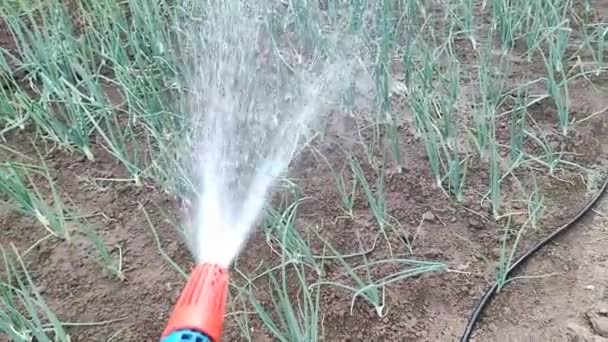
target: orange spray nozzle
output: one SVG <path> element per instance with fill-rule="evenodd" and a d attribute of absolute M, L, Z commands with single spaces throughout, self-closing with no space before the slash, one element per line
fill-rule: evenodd
<path fill-rule="evenodd" d="M 194 330 L 204 334 L 210 338 L 212 342 L 219 342 L 222 334 L 225 309 L 228 292 L 229 277 L 227 268 L 216 264 L 203 263 L 196 265 L 180 295 L 180 296 L 170 316 L 166 326 L 162 334 L 163 338 L 174 332 L 181 330 Z"/>

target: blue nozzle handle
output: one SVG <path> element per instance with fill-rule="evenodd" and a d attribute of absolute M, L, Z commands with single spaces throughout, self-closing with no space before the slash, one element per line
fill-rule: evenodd
<path fill-rule="evenodd" d="M 160 341 L 162 342 L 213 342 L 207 336 L 199 332 L 192 330 L 179 330 L 173 332 L 169 335 Z"/>

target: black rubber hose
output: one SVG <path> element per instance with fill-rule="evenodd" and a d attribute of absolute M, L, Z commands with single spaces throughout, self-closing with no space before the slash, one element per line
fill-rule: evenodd
<path fill-rule="evenodd" d="M 606 177 L 602 186 L 594 198 L 570 220 L 566 223 L 558 228 L 551 234 L 517 259 L 508 269 L 506 272 L 506 276 L 510 276 L 512 272 L 519 267 L 543 247 L 570 228 L 588 212 L 602 197 L 608 185 L 608 177 Z M 494 296 L 498 287 L 498 283 L 496 281 L 485 293 L 475 308 L 469 320 L 463 335 L 460 340 L 462 342 L 468 342 L 484 308 L 486 307 Z"/>

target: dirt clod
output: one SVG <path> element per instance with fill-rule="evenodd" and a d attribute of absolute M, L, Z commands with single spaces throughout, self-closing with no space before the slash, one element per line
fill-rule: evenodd
<path fill-rule="evenodd" d="M 593 329 L 594 333 L 600 336 L 608 338 L 608 307 L 604 304 L 600 304 L 598 308 L 588 312 L 587 317 Z"/>
<path fill-rule="evenodd" d="M 426 221 L 432 222 L 436 220 L 436 217 L 433 212 L 429 211 L 428 211 L 424 213 L 422 217 L 423 220 Z"/>
<path fill-rule="evenodd" d="M 483 223 L 479 220 L 475 218 L 470 218 L 468 221 L 469 228 L 470 227 L 476 229 L 481 229 L 484 227 Z"/>
<path fill-rule="evenodd" d="M 600 336 L 608 338 L 608 317 L 604 317 L 596 314 L 590 314 L 589 317 L 592 326 L 595 333 Z"/>

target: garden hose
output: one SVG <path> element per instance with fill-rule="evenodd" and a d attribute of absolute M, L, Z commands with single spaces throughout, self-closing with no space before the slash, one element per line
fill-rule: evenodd
<path fill-rule="evenodd" d="M 204 263 L 196 265 L 178 299 L 161 336 L 161 342 L 220 342 L 223 328 L 224 316 L 228 292 L 229 278 L 227 268 L 219 265 Z"/>
<path fill-rule="evenodd" d="M 543 247 L 570 228 L 584 216 L 588 211 L 594 207 L 596 203 L 600 200 L 608 186 L 608 177 L 606 177 L 600 189 L 587 205 L 583 208 L 571 219 L 569 221 L 558 228 L 551 234 L 521 256 L 507 269 L 506 274 L 507 277 Z M 478 303 L 469 319 L 463 335 L 460 340 L 462 342 L 468 342 L 470 339 L 474 329 L 481 316 L 483 310 L 489 303 L 496 293 L 499 284 L 496 281 L 484 294 L 480 301 Z"/>

